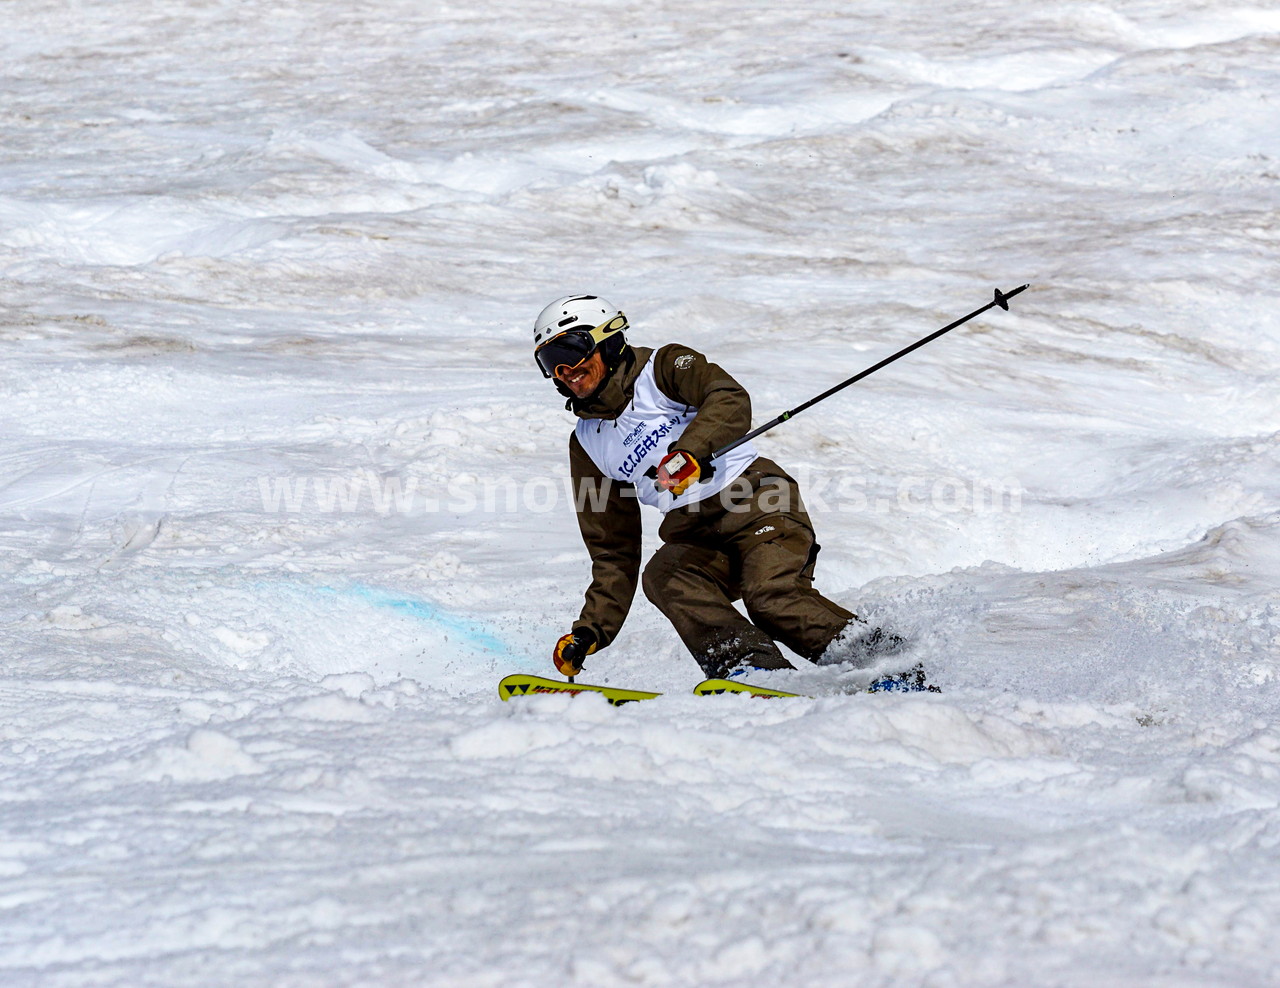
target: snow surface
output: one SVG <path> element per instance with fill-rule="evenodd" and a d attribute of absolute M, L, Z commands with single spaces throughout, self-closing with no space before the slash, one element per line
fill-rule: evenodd
<path fill-rule="evenodd" d="M 1280 395 L 1280 10 L 1233 2 L 608 2 L 88 3 L 7 0 L 0 35 L 0 330 L 4 441 L 0 447 L 0 980 L 6 985 L 1269 985 L 1280 983 Z M 589 571 L 561 484 L 570 419 L 529 359 L 531 319 L 564 291 L 597 290 L 625 307 L 638 343 L 682 342 L 708 351 L 751 388 L 760 422 L 1024 281 L 1033 289 L 759 441 L 804 481 L 823 545 L 818 585 L 850 607 L 912 635 L 941 695 L 842 695 L 812 670 L 774 677 L 822 695 L 784 703 L 687 695 L 700 676 L 656 611 L 641 599 L 617 645 L 589 661 L 590 680 L 670 693 L 616 710 L 594 696 L 497 702 L 496 680 L 509 671 L 550 672 L 547 650 L 576 614 Z"/>

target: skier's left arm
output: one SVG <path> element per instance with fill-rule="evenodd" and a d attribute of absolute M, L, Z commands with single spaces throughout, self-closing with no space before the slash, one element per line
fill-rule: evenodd
<path fill-rule="evenodd" d="M 654 372 L 657 385 L 668 398 L 698 410 L 674 446 L 691 454 L 699 464 L 706 465 L 712 452 L 744 435 L 751 427 L 751 399 L 744 387 L 718 365 L 707 360 L 703 354 L 681 344 L 668 344 L 654 353 Z"/>
<path fill-rule="evenodd" d="M 570 463 L 578 525 L 592 562 L 592 577 L 579 618 L 574 624 L 574 632 L 590 630 L 595 648 L 605 648 L 617 636 L 628 614 L 639 582 L 642 532 L 639 503 L 630 484 L 622 484 L 604 476 L 585 451 L 575 435 L 570 439 Z"/>

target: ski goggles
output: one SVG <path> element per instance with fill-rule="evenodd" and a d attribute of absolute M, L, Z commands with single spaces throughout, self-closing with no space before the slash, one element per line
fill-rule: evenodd
<path fill-rule="evenodd" d="M 624 314 L 620 313 L 610 320 L 592 329 L 575 329 L 561 333 L 539 346 L 535 351 L 535 360 L 546 378 L 554 377 L 561 368 L 572 369 L 590 357 L 604 340 L 615 333 L 626 328 L 628 324 Z"/>

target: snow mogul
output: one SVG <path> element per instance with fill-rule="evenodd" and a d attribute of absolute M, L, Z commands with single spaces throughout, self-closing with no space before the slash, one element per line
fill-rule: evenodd
<path fill-rule="evenodd" d="M 586 657 L 609 645 L 621 630 L 639 582 L 649 600 L 667 617 L 707 678 L 729 677 L 748 669 L 793 669 L 776 642 L 815 663 L 866 666 L 901 647 L 903 640 L 871 626 L 812 587 L 819 546 L 795 479 L 747 442 L 712 462 L 711 453 L 745 435 L 751 425 L 751 400 L 745 389 L 721 367 L 689 347 L 673 342 L 655 350 L 626 343 L 627 316 L 603 297 L 572 294 L 550 303 L 536 317 L 533 356 L 544 376 L 552 381 L 578 419 L 568 445 L 578 525 L 592 561 L 592 577 L 578 621 L 554 646 L 554 665 L 563 676 L 578 676 Z M 641 502 L 662 511 L 661 546 L 641 573 Z M 900 676 L 916 678 L 923 689 L 922 670 Z M 747 618 L 733 606 L 741 598 Z"/>

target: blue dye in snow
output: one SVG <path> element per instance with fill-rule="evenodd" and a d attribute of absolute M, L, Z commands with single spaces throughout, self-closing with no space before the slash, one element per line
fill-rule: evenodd
<path fill-rule="evenodd" d="M 432 603 L 419 599 L 403 597 L 377 587 L 357 583 L 341 588 L 324 586 L 313 588 L 319 593 L 359 599 L 375 606 L 389 608 L 431 624 L 468 645 L 480 650 L 506 655 L 513 655 L 507 644 L 477 623 L 452 613 Z"/>

